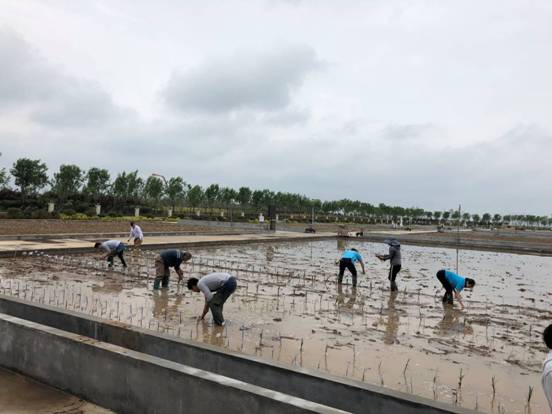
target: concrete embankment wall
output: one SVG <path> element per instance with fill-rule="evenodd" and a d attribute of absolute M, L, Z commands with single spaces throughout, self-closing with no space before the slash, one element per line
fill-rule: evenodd
<path fill-rule="evenodd" d="M 74 312 L 61 310 L 47 305 L 38 305 L 0 295 L 0 312 L 64 330 L 165 359 L 240 380 L 325 405 L 352 412 L 381 414 L 390 412 L 401 414 L 474 413 L 472 411 L 352 380 L 332 376 L 313 371 L 291 367 L 228 351 L 212 346 L 175 338 L 119 323 L 106 321 Z"/>
<path fill-rule="evenodd" d="M 4 314 L 0 314 L 0 365 L 19 372 L 52 386 L 65 390 L 99 405 L 123 414 L 150 413 L 162 414 L 167 413 L 266 413 L 270 414 L 287 413 L 300 414 L 313 413 L 336 414 L 344 412 L 226 377 L 74 334 Z"/>

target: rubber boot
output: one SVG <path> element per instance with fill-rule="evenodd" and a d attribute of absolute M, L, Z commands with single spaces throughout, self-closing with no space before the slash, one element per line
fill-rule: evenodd
<path fill-rule="evenodd" d="M 160 279 L 156 279 L 154 280 L 153 289 L 155 289 L 156 290 L 160 288 L 161 279 L 160 281 Z"/>
<path fill-rule="evenodd" d="M 393 279 L 390 283 L 390 290 L 393 291 L 398 291 L 398 288 L 396 283 Z"/>

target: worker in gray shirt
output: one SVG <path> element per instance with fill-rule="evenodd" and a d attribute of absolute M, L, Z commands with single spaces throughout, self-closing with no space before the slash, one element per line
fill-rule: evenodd
<path fill-rule="evenodd" d="M 102 243 L 98 242 L 95 243 L 94 248 L 101 249 L 106 253 L 102 257 L 103 259 L 107 259 L 109 269 L 113 266 L 113 261 L 115 256 L 119 257 L 119 258 L 125 269 L 127 266 L 124 257 L 125 244 L 117 240 L 108 240 Z"/>
<path fill-rule="evenodd" d="M 210 308 L 213 317 L 214 323 L 221 326 L 225 324 L 223 313 L 223 305 L 231 294 L 236 290 L 237 284 L 235 277 L 228 273 L 220 273 L 216 272 L 205 275 L 200 279 L 194 278 L 190 278 L 187 283 L 187 288 L 195 292 L 203 292 L 205 299 L 205 304 L 201 316 L 197 319 L 202 321 Z"/>
<path fill-rule="evenodd" d="M 390 288 L 392 292 L 398 290 L 395 280 L 397 275 L 401 269 L 401 249 L 400 242 L 395 239 L 387 239 L 383 242 L 389 246 L 389 253 L 386 255 L 376 255 L 381 261 L 390 260 L 390 267 L 389 271 L 388 278 L 390 282 Z"/>

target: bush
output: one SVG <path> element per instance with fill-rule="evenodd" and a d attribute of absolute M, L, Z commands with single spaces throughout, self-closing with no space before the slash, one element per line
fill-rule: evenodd
<path fill-rule="evenodd" d="M 21 209 L 19 208 L 13 207 L 11 207 L 7 209 L 7 214 L 8 218 L 13 219 L 18 219 L 23 218 L 23 213 Z"/>
<path fill-rule="evenodd" d="M 65 216 L 72 216 L 76 214 L 76 211 L 73 209 L 69 208 L 65 208 L 61 210 L 60 213 Z"/>
<path fill-rule="evenodd" d="M 90 217 L 97 216 L 96 212 L 96 208 L 94 207 L 89 207 L 84 211 L 84 215 L 85 214 Z"/>

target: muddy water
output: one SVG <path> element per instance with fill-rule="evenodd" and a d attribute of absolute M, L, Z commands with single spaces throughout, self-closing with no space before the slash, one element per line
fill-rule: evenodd
<path fill-rule="evenodd" d="M 0 292 L 83 312 L 225 347 L 241 352 L 327 372 L 487 412 L 527 413 L 526 403 L 530 387 L 534 387 L 530 407 L 532 413 L 547 413 L 539 378 L 540 365 L 546 353 L 539 334 L 551 318 L 550 275 L 552 258 L 469 251 L 459 252 L 459 273 L 476 279 L 477 285 L 473 292 L 464 294 L 466 310 L 442 305 L 436 271 L 444 267 L 454 269 L 457 256 L 455 250 L 403 246 L 403 269 L 398 277 L 399 292 L 390 293 L 387 286 L 387 265 L 376 259 L 374 253 L 386 253 L 383 244 L 324 242 L 265 244 L 194 250 L 195 265 L 185 267 L 188 274 L 198 275 L 225 267 L 233 268 L 240 284 L 225 306 L 226 327 L 217 330 L 210 322 L 195 323 L 203 305 L 202 296 L 173 283 L 168 291 L 151 292 L 152 252 L 127 254 L 131 269 L 125 272 L 107 271 L 93 257 L 4 260 L 0 269 Z M 335 284 L 336 260 L 344 247 L 358 247 L 367 262 L 367 276 L 361 275 L 357 290 L 347 284 L 340 290 Z"/>

